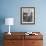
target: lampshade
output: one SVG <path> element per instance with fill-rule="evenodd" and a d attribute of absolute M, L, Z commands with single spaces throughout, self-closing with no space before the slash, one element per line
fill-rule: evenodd
<path fill-rule="evenodd" d="M 5 25 L 14 25 L 14 18 L 5 18 Z"/>

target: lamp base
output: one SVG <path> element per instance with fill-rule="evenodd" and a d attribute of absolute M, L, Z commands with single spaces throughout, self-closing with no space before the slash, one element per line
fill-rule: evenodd
<path fill-rule="evenodd" d="M 8 32 L 9 35 L 12 35 L 10 34 L 12 33 Z"/>

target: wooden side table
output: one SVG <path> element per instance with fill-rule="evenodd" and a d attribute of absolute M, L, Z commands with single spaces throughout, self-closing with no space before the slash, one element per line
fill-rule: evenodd
<path fill-rule="evenodd" d="M 6 31 L 4 34 L 4 46 L 43 46 L 43 35 L 39 32 L 34 32 L 32 33 L 37 33 L 39 35 L 25 35 L 25 32 L 11 32 L 11 35 L 8 35 Z"/>

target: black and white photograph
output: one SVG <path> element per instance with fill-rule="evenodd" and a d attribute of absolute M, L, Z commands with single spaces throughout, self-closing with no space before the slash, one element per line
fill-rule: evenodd
<path fill-rule="evenodd" d="M 21 7 L 21 24 L 35 24 L 35 8 L 33 7 Z"/>

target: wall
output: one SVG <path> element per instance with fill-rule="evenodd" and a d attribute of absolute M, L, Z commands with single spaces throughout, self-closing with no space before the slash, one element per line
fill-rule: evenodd
<path fill-rule="evenodd" d="M 11 26 L 11 31 L 14 32 L 14 31 L 17 32 L 28 32 L 26 31 L 30 32 L 33 31 L 31 32 L 35 31 L 46 32 L 46 8 L 45 3 L 46 5 L 46 0 L 0 0 L 0 18 L 13 17 L 15 19 L 15 23 L 14 26 Z M 20 24 L 20 15 L 21 17 L 20 12 L 21 14 L 20 8 L 23 7 L 35 7 L 35 24 L 33 25 L 24 25 Z M 8 26 L 7 26 L 4 24 L 0 24 L 0 32 L 8 32 Z"/>
<path fill-rule="evenodd" d="M 27 31 L 31 32 L 32 31 L 36 31 L 45 32 L 46 30 L 46 25 L 45 27 L 46 23 L 46 20 L 45 22 L 46 18 L 46 5 L 45 7 L 46 1 L 44 0 L 34 0 L 36 1 L 32 0 L 1 0 L 1 15 L 0 16 L 4 16 L 6 18 L 7 17 L 11 17 L 15 18 L 15 22 L 14 26 L 11 27 L 11 31 L 19 31 L 17 32 L 22 31 L 22 32 L 25 31 L 26 32 Z M 24 25 L 20 24 L 20 15 L 21 17 L 20 12 L 21 14 L 20 8 L 23 7 L 35 7 L 35 24 L 33 25 Z M 6 25 L 2 25 L 1 29 L 2 31 L 3 32 L 8 31 L 8 27 Z"/>

